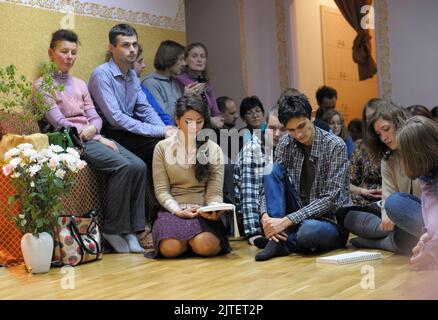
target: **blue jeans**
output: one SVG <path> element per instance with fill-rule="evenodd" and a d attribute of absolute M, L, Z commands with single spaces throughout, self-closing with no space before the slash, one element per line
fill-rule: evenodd
<path fill-rule="evenodd" d="M 397 192 L 392 194 L 386 199 L 385 204 L 386 213 L 396 226 L 404 231 L 417 238 L 420 238 L 423 233 L 424 222 L 422 216 L 421 201 L 416 196 L 406 193 Z"/>
<path fill-rule="evenodd" d="M 324 220 L 306 219 L 291 229 L 286 231 L 288 235 L 288 239 L 287 244 L 291 251 L 302 253 L 314 253 L 332 250 L 344 246 L 346 242 L 346 238 L 340 233 L 337 225 Z M 272 171 L 269 175 L 264 175 L 264 185 L 266 205 L 267 212 L 270 217 L 281 218 L 300 209 L 299 196 L 296 189 L 283 167 L 279 163 L 274 163 Z"/>
<path fill-rule="evenodd" d="M 281 218 L 290 213 L 299 210 L 300 208 L 297 192 L 290 179 L 287 175 L 285 169 L 278 163 L 274 163 L 271 173 L 267 175 L 264 175 L 263 179 L 266 203 L 266 209 L 270 217 Z"/>
<path fill-rule="evenodd" d="M 288 247 L 294 252 L 306 254 L 318 253 L 333 250 L 339 248 L 344 247 L 346 242 L 344 238 L 340 233 L 337 225 L 327 221 L 310 219 L 306 219 L 301 223 L 293 228 L 288 234 Z"/>

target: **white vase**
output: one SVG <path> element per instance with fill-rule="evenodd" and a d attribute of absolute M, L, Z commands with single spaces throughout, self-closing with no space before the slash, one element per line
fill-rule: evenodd
<path fill-rule="evenodd" d="M 27 233 L 22 237 L 21 242 L 21 246 L 22 252 L 27 270 L 32 273 L 47 273 L 50 268 L 53 251 L 54 244 L 52 236 L 46 232 L 42 232 L 36 238 L 32 233 Z"/>

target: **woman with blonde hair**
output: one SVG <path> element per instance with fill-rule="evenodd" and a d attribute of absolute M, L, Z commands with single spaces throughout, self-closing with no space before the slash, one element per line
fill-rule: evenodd
<path fill-rule="evenodd" d="M 410 261 L 413 268 L 417 270 L 426 269 L 434 265 L 438 265 L 438 124 L 432 120 L 422 116 L 415 116 L 407 121 L 405 125 L 400 131 L 397 136 L 402 162 L 405 169 L 406 175 L 412 179 L 419 178 L 422 192 L 421 195 L 421 203 L 422 215 L 425 225 L 425 231 L 421 236 L 419 241 L 413 250 L 413 255 Z M 407 195 L 401 193 L 395 196 L 399 202 L 399 206 L 407 208 L 417 204 Z"/>

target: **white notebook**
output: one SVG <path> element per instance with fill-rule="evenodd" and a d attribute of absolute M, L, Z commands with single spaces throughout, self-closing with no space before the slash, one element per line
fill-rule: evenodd
<path fill-rule="evenodd" d="M 241 237 L 240 234 L 237 222 L 237 218 L 235 209 L 235 205 L 226 203 L 220 203 L 222 204 L 211 205 L 198 208 L 198 211 L 210 212 L 215 211 L 223 211 L 221 210 L 229 211 L 233 211 L 233 237 L 229 240 L 238 239 Z"/>
<path fill-rule="evenodd" d="M 334 264 L 339 265 L 348 264 L 366 261 L 380 259 L 382 258 L 382 254 L 379 252 L 370 252 L 356 251 L 356 252 L 341 254 L 324 257 L 320 257 L 316 259 L 316 262 L 323 263 Z"/>
<path fill-rule="evenodd" d="M 221 204 L 211 205 L 198 208 L 198 211 L 208 212 L 215 211 L 230 210 L 234 210 L 235 208 L 236 207 L 232 204 L 224 203 Z"/>

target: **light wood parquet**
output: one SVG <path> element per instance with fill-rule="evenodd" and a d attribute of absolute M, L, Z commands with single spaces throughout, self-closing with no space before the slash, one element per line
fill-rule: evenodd
<path fill-rule="evenodd" d="M 162 259 L 146 259 L 140 254 L 105 254 L 103 260 L 79 266 L 74 269 L 75 289 L 62 289 L 61 284 L 66 282 L 66 274 L 61 273 L 62 268 L 52 268 L 48 274 L 33 275 L 27 273 L 23 265 L 7 268 L 0 268 L 0 299 L 173 299 L 192 299 L 196 300 L 209 299 L 332 299 L 438 299 L 438 275 L 436 271 L 416 272 L 409 269 L 409 258 L 382 251 L 384 258 L 379 260 L 341 266 L 317 264 L 314 257 L 304 257 L 296 255 L 277 258 L 264 262 L 255 262 L 254 257 L 259 249 L 248 245 L 245 241 L 231 241 L 233 251 L 227 255 L 210 258 L 196 257 L 170 260 Z M 374 273 L 374 289 L 365 289 L 361 287 L 361 281 L 368 285 L 370 273 L 361 273 L 363 266 L 372 266 Z M 331 252 L 326 255 L 354 250 L 350 248 Z"/>

